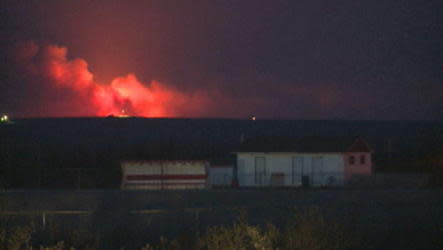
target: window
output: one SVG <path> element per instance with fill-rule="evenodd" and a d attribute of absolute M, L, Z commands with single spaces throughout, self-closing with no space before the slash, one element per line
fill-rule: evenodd
<path fill-rule="evenodd" d="M 350 156 L 349 159 L 349 163 L 350 165 L 354 165 L 355 163 L 355 156 Z"/>
<path fill-rule="evenodd" d="M 360 158 L 360 164 L 365 164 L 366 160 L 365 155 L 361 155 Z"/>

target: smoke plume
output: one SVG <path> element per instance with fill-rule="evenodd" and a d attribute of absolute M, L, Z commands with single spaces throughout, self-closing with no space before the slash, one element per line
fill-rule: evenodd
<path fill-rule="evenodd" d="M 94 79 L 94 75 L 88 68 L 88 63 L 82 58 L 68 59 L 68 51 L 66 47 L 51 45 L 41 47 L 31 42 L 19 44 L 14 57 L 16 62 L 25 73 L 39 80 L 34 82 L 45 86 L 39 87 L 50 95 L 57 95 L 62 97 L 47 96 L 47 100 L 60 99 L 67 110 L 61 110 L 55 106 L 57 116 L 76 116 L 80 115 L 105 116 L 112 115 L 121 116 L 164 117 L 193 117 L 203 115 L 209 104 L 209 99 L 206 93 L 185 93 L 157 81 L 152 81 L 146 84 L 139 81 L 135 75 L 130 73 L 125 76 L 116 77 L 109 83 L 99 83 Z M 49 111 L 52 107 L 46 107 Z M 47 112 L 53 115 L 54 112 Z M 53 102 L 54 106 L 58 103 Z"/>

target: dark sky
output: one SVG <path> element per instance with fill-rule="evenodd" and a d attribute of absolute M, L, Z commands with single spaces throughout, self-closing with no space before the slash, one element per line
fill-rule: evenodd
<path fill-rule="evenodd" d="M 269 118 L 314 119 L 441 120 L 443 116 L 443 3 L 439 0 L 394 0 L 386 1 L 324 0 L 272 1 L 268 0 L 234 1 L 225 0 L 167 1 L 163 0 L 139 1 L 91 1 L 81 0 L 73 1 L 15 0 L 2 2 L 0 13 L 0 48 L 1 52 L 0 111 L 17 117 L 90 115 L 95 112 L 86 108 L 75 111 L 75 107 L 92 105 L 74 93 L 48 85 L 41 71 L 45 62 L 45 55 L 41 52 L 31 59 L 40 71 L 32 74 L 19 62 L 16 49 L 19 44 L 31 42 L 41 48 L 50 45 L 65 46 L 68 50 L 68 61 L 79 57 L 85 60 L 96 81 L 106 85 L 116 77 L 132 73 L 147 86 L 153 79 L 185 96 L 183 100 L 190 103 L 191 108 L 182 103 L 172 107 L 174 116 L 245 117 L 252 115 Z M 206 101 L 194 101 L 201 97 Z"/>

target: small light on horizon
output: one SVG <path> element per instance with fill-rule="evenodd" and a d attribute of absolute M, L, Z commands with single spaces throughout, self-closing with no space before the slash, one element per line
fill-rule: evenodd
<path fill-rule="evenodd" d="M 1 122 L 8 122 L 9 120 L 9 119 L 8 115 L 4 114 L 3 114 L 0 119 Z"/>
<path fill-rule="evenodd" d="M 117 117 L 122 118 L 126 118 L 130 116 L 126 113 L 125 109 L 122 109 L 121 112 L 121 114 Z"/>
<path fill-rule="evenodd" d="M 256 121 L 256 116 L 253 115 L 251 118 L 252 121 Z"/>

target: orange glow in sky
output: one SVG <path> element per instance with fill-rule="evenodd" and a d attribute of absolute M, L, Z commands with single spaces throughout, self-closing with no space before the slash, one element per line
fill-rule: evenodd
<path fill-rule="evenodd" d="M 208 100 L 205 95 L 191 95 L 180 92 L 157 81 L 152 81 L 148 84 L 140 82 L 135 75 L 131 73 L 124 76 L 114 78 L 109 84 L 98 83 L 94 78 L 94 75 L 88 69 L 88 65 L 86 61 L 80 58 L 69 60 L 67 57 L 67 48 L 53 45 L 43 47 L 39 47 L 32 42 L 22 47 L 21 56 L 30 59 L 26 69 L 34 74 L 49 80 L 49 81 L 55 88 L 68 90 L 74 92 L 77 97 L 88 101 L 82 105 L 90 105 L 93 111 L 95 116 L 109 116 L 107 115 L 124 116 L 163 117 L 190 116 L 197 116 L 203 112 Z M 37 57 L 39 53 L 38 58 L 43 58 L 36 64 L 32 59 Z M 68 109 L 66 114 L 69 115 Z"/>

